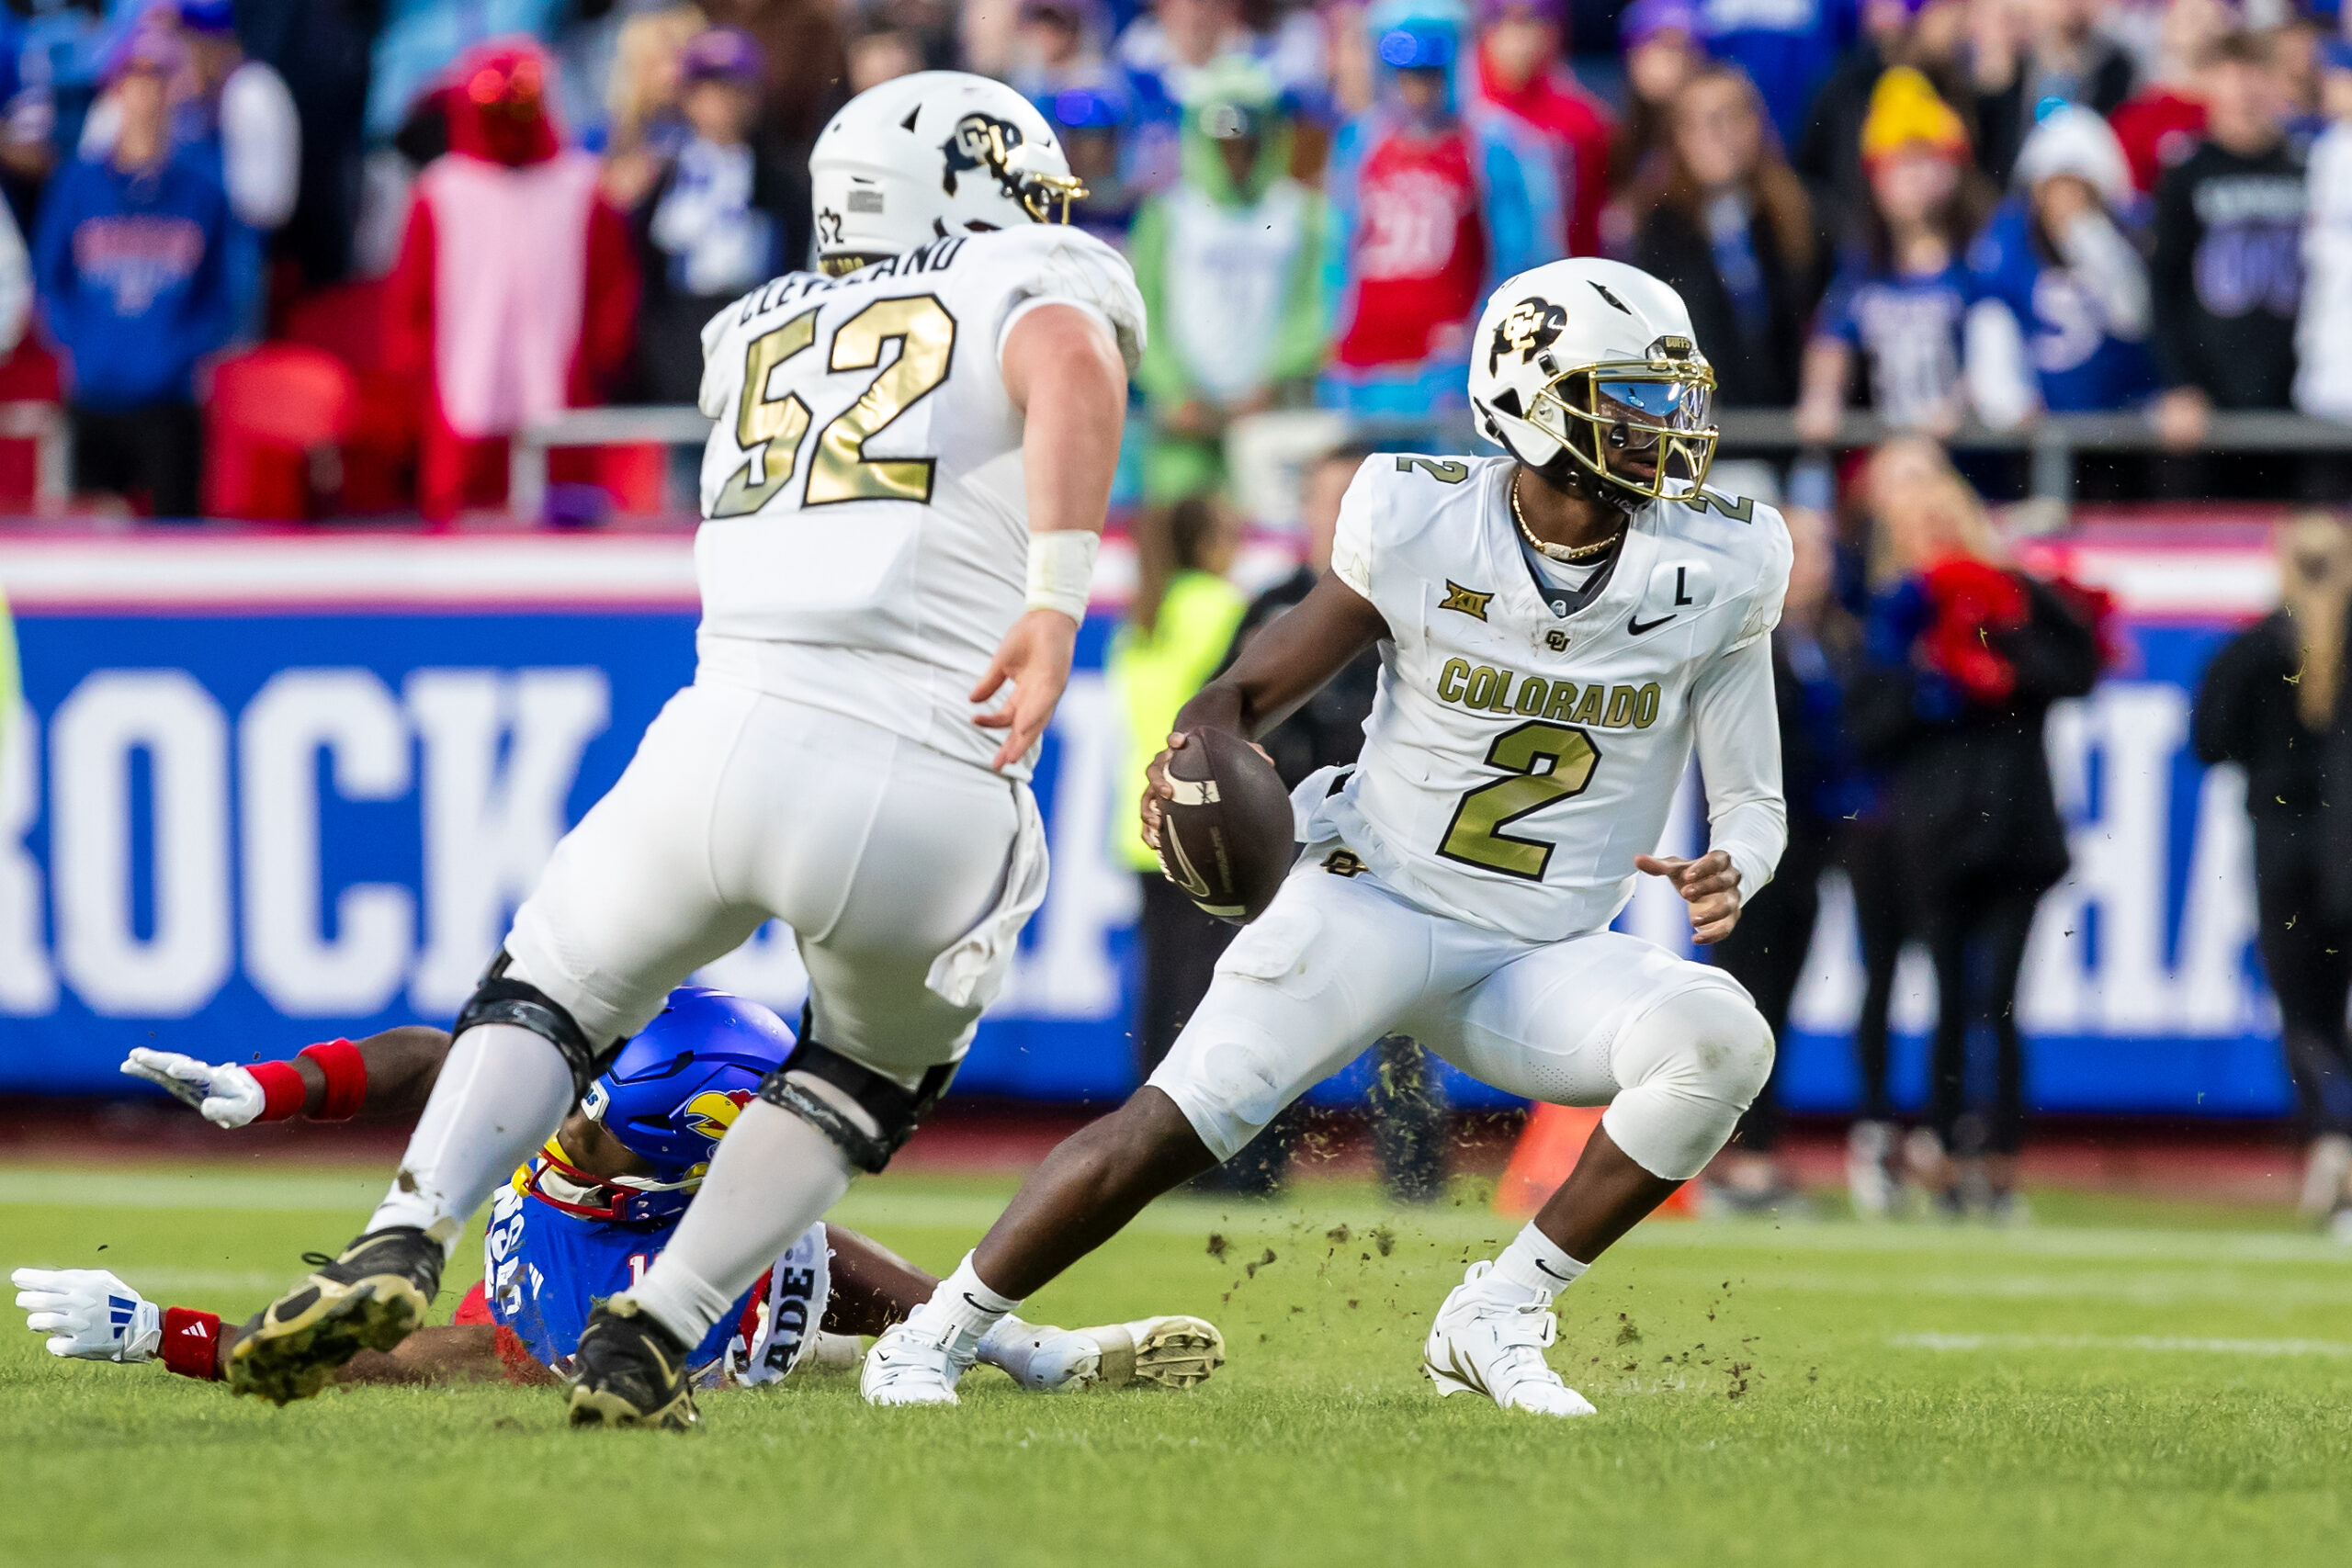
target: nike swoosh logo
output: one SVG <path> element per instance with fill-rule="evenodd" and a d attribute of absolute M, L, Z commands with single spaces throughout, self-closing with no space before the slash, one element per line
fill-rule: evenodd
<path fill-rule="evenodd" d="M 1666 624 L 1678 617 L 1674 613 L 1646 623 L 1641 622 L 1636 615 L 1628 618 L 1627 628 L 1629 635 L 1637 637 Z"/>
<path fill-rule="evenodd" d="M 1572 1278 L 1551 1269 L 1539 1259 L 1534 1259 L 1539 1270 L 1549 1277 L 1560 1280 L 1566 1282 L 1573 1282 Z"/>

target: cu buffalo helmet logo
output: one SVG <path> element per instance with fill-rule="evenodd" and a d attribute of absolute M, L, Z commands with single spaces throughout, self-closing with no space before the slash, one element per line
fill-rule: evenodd
<path fill-rule="evenodd" d="M 978 112 L 961 118 L 942 147 L 944 161 L 942 190 L 950 197 L 956 196 L 959 174 L 983 171 L 996 180 L 1006 195 L 1019 197 L 1018 179 L 1007 169 L 1007 157 L 1023 140 L 1020 128 L 1010 121 Z"/>
<path fill-rule="evenodd" d="M 1536 296 L 1518 301 L 1497 326 L 1490 344 L 1488 374 L 1495 374 L 1502 356 L 1517 352 L 1521 365 L 1532 361 L 1535 355 L 1557 340 L 1566 323 L 1566 309 Z"/>
<path fill-rule="evenodd" d="M 753 1090 L 745 1089 L 727 1092 L 709 1090 L 699 1094 L 687 1103 L 680 1116 L 686 1129 L 715 1142 L 721 1138 L 753 1096 Z"/>

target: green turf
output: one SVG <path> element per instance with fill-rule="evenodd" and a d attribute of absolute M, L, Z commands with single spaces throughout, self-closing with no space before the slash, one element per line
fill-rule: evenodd
<path fill-rule="evenodd" d="M 1829 1223 L 1646 1225 L 1564 1298 L 1555 1362 L 1601 1407 L 1597 1419 L 1555 1424 L 1435 1394 L 1417 1372 L 1426 1319 L 1462 1266 L 1508 1233 L 1474 1202 L 1401 1216 L 1348 1187 L 1318 1186 L 1272 1210 L 1171 1200 L 1036 1303 L 1033 1317 L 1073 1323 L 1176 1309 L 1211 1315 L 1227 1333 L 1231 1362 L 1204 1391 L 1035 1397 L 982 1371 L 956 1411 L 869 1412 L 845 1377 L 706 1398 L 700 1436 L 567 1432 L 555 1393 L 507 1389 L 345 1391 L 281 1412 L 148 1369 L 52 1361 L 17 1319 L 0 1340 L 0 1563 L 2341 1563 L 2352 1560 L 2352 1253 L 2289 1230 L 2281 1217 L 2042 1198 L 2041 1224 L 2021 1233 Z M 153 1296 L 243 1315 L 269 1295 L 302 1248 L 337 1245 L 356 1225 L 378 1183 L 333 1171 L 217 1168 L 113 1175 L 0 1168 L 0 1251 L 8 1264 L 109 1267 Z M 894 1178 L 862 1187 L 842 1215 L 934 1269 L 950 1266 L 1001 1202 L 1004 1186 Z"/>

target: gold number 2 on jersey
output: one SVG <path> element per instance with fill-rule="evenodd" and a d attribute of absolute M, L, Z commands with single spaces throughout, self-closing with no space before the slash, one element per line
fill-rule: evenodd
<path fill-rule="evenodd" d="M 933 296 L 876 299 L 835 331 L 827 367 L 835 372 L 874 368 L 891 341 L 900 344 L 899 355 L 816 439 L 803 494 L 803 508 L 864 499 L 892 499 L 928 502 L 935 467 L 933 458 L 866 458 L 864 446 L 948 377 L 956 323 Z M 771 395 L 772 374 L 814 344 L 818 311 L 812 308 L 748 343 L 735 433 L 746 460 L 723 487 L 712 508 L 714 519 L 756 513 L 779 492 L 796 471 L 799 446 L 812 422 L 811 411 L 797 394 Z"/>
<path fill-rule="evenodd" d="M 1519 725 L 1498 736 L 1489 748 L 1485 763 L 1514 775 L 1468 790 L 1462 797 L 1438 852 L 1442 857 L 1529 880 L 1541 880 L 1555 846 L 1551 842 L 1511 836 L 1499 829 L 1560 800 L 1580 794 L 1589 786 L 1600 754 L 1588 732 L 1577 728 L 1539 721 Z"/>

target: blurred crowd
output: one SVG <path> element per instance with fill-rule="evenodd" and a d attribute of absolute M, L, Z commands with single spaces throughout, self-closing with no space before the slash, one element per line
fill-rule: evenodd
<path fill-rule="evenodd" d="M 167 516 L 406 510 L 439 518 L 503 501 L 505 437 L 566 405 L 692 400 L 701 321 L 718 303 L 808 255 L 805 155 L 830 113 L 855 91 L 907 71 L 951 65 L 1000 75 L 1036 102 L 1092 190 L 1080 220 L 1130 252 L 1153 313 L 1153 354 L 1138 374 L 1139 489 L 1157 504 L 1219 487 L 1227 424 L 1265 408 L 1317 404 L 1377 423 L 1459 411 L 1469 321 L 1495 280 L 1558 254 L 1614 254 L 1667 277 L 1689 299 L 1728 407 L 1792 411 L 1804 436 L 1827 444 L 1856 407 L 1903 431 L 2018 426 L 2045 411 L 2145 411 L 2174 455 L 2088 468 L 2086 494 L 2295 496 L 2341 492 L 2352 474 L 2335 456 L 2265 462 L 2200 451 L 2214 411 L 2290 410 L 2352 421 L 2352 31 L 2325 0 L 6 0 L 0 21 L 0 402 L 56 398 L 70 410 L 77 490 Z M 660 454 L 604 452 L 565 459 L 616 496 L 659 485 Z"/>
<path fill-rule="evenodd" d="M 2052 412 L 2143 414 L 2168 450 L 2078 468 L 2081 494 L 2343 499 L 2352 475 L 2341 451 L 2263 459 L 2203 449 L 2216 412 L 2292 410 L 2352 424 L 2352 16 L 2318 0 L 6 0 L 0 25 L 0 403 L 57 402 L 70 423 L 76 506 L 185 518 L 420 513 L 435 521 L 506 505 L 512 437 L 569 407 L 692 402 L 704 321 L 741 292 L 810 255 L 807 152 L 837 106 L 886 78 L 946 65 L 997 74 L 1035 102 L 1092 192 L 1076 219 L 1130 255 L 1151 318 L 1124 470 L 1140 581 L 1107 658 L 1139 774 L 1179 705 L 1326 570 L 1340 492 L 1369 447 L 1339 446 L 1305 464 L 1298 571 L 1251 601 L 1227 578 L 1239 537 L 1227 429 L 1269 410 L 1329 410 L 1353 438 L 1396 441 L 1461 418 L 1471 322 L 1499 278 L 1562 254 L 1623 256 L 1681 290 L 1730 409 L 1781 410 L 1823 447 L 1859 408 L 1898 434 L 1828 486 L 1787 495 L 1797 564 L 1776 647 L 1792 833 L 1787 863 L 1718 956 L 1784 1025 L 1832 864 L 1852 884 L 1866 966 L 1850 1178 L 1856 1205 L 2016 1213 L 2026 1054 L 2011 1005 L 2035 908 L 2068 864 L 2041 737 L 2050 704 L 2087 690 L 2113 651 L 2098 595 L 2021 571 L 1983 493 L 2016 475 L 1938 445 L 1964 423 L 2012 429 Z M 2344 1210 L 2352 1172 L 2352 1059 L 2344 1039 L 2352 874 L 2351 737 L 2343 694 L 2352 558 L 2340 525 L 2315 518 L 2281 536 L 2288 605 L 2219 660 L 2196 729 L 2199 755 L 2251 773 L 2265 962 L 2280 997 L 2320 1213 Z M 1140 1067 L 1168 1048 L 1230 934 L 1167 885 L 1120 815 L 1115 836 L 1141 886 Z M 1443 1111 L 1417 1046 L 1383 1042 L 1374 1090 L 1384 1168 L 1400 1196 L 1437 1190 Z M 669 457 L 653 443 L 556 453 L 550 520 L 658 507 Z M 1897 953 L 1924 943 L 1939 982 L 1927 1099 L 1906 1129 L 1890 1091 L 1887 1041 Z M 1346 673 L 1266 740 L 1286 779 L 1351 759 L 1374 684 L 1370 662 Z M 1769 1208 L 1790 1199 L 1769 1089 L 1711 1180 L 1725 1202 Z M 1250 1191 L 1276 1182 L 1300 1129 L 1286 1118 L 1218 1179 Z"/>

